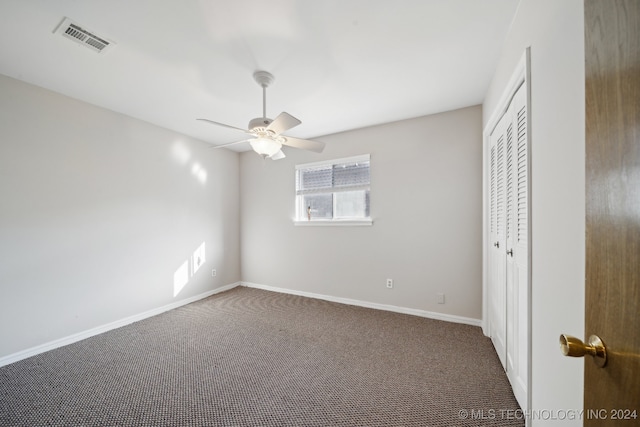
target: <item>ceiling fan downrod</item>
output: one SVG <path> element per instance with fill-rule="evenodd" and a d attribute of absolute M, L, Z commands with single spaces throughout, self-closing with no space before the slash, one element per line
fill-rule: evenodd
<path fill-rule="evenodd" d="M 267 119 L 266 112 L 266 88 L 274 81 L 274 77 L 270 72 L 259 70 L 254 72 L 253 76 L 255 81 L 262 87 L 263 93 L 263 119 Z"/>

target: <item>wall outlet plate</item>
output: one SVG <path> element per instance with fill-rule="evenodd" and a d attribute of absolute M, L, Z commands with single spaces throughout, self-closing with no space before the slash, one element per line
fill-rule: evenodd
<path fill-rule="evenodd" d="M 389 288 L 393 288 L 393 279 L 387 279 L 386 282 L 386 287 Z"/>

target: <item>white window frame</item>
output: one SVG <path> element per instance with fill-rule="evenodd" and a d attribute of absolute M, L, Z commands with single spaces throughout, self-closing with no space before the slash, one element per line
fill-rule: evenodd
<path fill-rule="evenodd" d="M 295 226 L 371 226 L 373 223 L 371 217 L 355 218 L 312 219 L 310 220 L 306 219 L 306 212 L 302 210 L 299 198 L 297 183 L 299 170 L 315 168 L 325 166 L 333 166 L 343 164 L 362 162 L 370 162 L 370 154 L 356 156 L 329 160 L 295 165 L 295 174 L 296 192 L 294 200 L 295 206 L 295 217 L 293 222 Z M 369 184 L 360 188 L 370 191 L 370 181 Z M 334 207 L 333 212 L 336 212 L 336 197 L 333 198 Z M 335 194 L 337 191 L 327 191 L 327 193 Z"/>

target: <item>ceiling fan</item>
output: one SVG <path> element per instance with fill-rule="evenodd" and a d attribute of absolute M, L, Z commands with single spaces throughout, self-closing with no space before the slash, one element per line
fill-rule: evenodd
<path fill-rule="evenodd" d="M 325 144 L 322 142 L 291 137 L 282 134 L 282 133 L 302 123 L 301 121 L 285 112 L 280 113 L 274 120 L 266 117 L 266 88 L 273 82 L 274 78 L 272 74 L 268 72 L 259 70 L 253 73 L 254 80 L 262 87 L 263 93 L 263 116 L 259 118 L 255 118 L 250 121 L 247 130 L 221 123 L 211 120 L 202 118 L 196 119 L 198 120 L 233 129 L 250 134 L 251 138 L 226 144 L 219 145 L 213 148 L 220 148 L 242 143 L 249 142 L 253 150 L 265 159 L 269 158 L 273 160 L 283 159 L 285 155 L 282 150 L 283 145 L 301 149 L 309 150 L 318 153 L 323 151 Z"/>

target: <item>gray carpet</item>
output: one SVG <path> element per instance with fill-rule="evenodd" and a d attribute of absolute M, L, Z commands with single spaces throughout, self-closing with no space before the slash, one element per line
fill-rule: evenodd
<path fill-rule="evenodd" d="M 524 421 L 501 415 L 519 409 L 489 339 L 476 327 L 240 287 L 133 324 L 0 368 L 0 426 L 435 426 L 524 426 Z"/>

